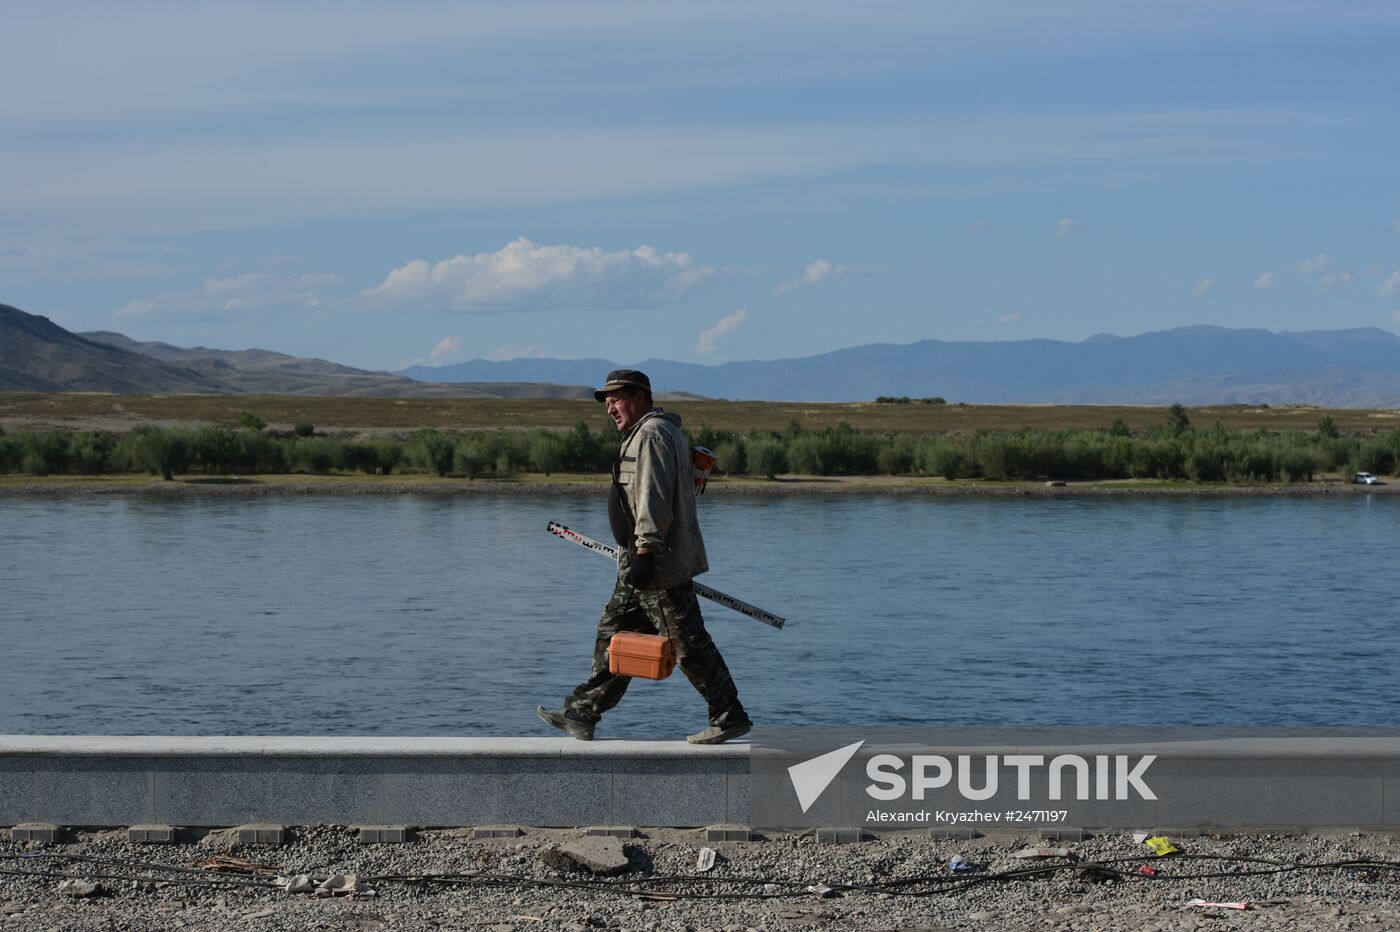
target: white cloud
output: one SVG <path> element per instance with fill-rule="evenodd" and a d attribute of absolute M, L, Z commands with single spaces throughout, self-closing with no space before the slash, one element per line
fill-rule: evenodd
<path fill-rule="evenodd" d="M 748 310 L 742 308 L 731 314 L 724 317 L 712 327 L 700 332 L 695 351 L 704 353 L 713 352 L 722 348 L 731 334 L 744 324 L 748 316 Z"/>
<path fill-rule="evenodd" d="M 431 367 L 449 365 L 461 361 L 466 358 L 463 338 L 459 336 L 445 336 L 426 355 L 404 360 L 393 369 L 403 369 L 413 366 L 424 366 Z"/>
<path fill-rule="evenodd" d="M 1335 273 L 1323 275 L 1319 281 L 1320 288 L 1328 289 L 1343 288 L 1351 285 L 1354 281 L 1354 276 L 1349 272 Z"/>
<path fill-rule="evenodd" d="M 800 288 L 837 280 L 867 271 L 864 266 L 835 264 L 826 259 L 819 259 L 807 265 L 802 275 L 797 278 L 779 285 L 774 289 L 773 294 L 779 296 Z"/>
<path fill-rule="evenodd" d="M 464 311 L 539 310 L 553 308 L 652 308 L 675 304 L 716 275 L 713 268 L 695 265 L 688 253 L 660 253 L 648 246 L 614 252 L 568 245 L 538 245 L 521 236 L 496 252 L 457 256 L 430 265 L 426 260 L 414 260 L 392 271 L 379 286 L 360 292 L 360 301 L 375 307 L 419 306 Z"/>
<path fill-rule="evenodd" d="M 1068 237 L 1074 233 L 1076 228 L 1075 224 L 1070 217 L 1064 217 L 1058 223 L 1054 235 L 1056 239 L 1063 239 Z"/>
<path fill-rule="evenodd" d="M 429 353 L 429 359 L 435 362 L 444 363 L 455 361 L 462 358 L 463 338 L 459 336 L 448 336 L 440 340 Z"/>
<path fill-rule="evenodd" d="M 1258 277 L 1254 282 L 1253 287 L 1258 290 L 1267 290 L 1273 288 L 1277 283 L 1277 276 L 1272 272 L 1265 272 Z"/>
<path fill-rule="evenodd" d="M 1400 270 L 1392 273 L 1383 281 L 1378 286 L 1376 290 L 1376 296 L 1383 298 L 1390 298 L 1400 294 Z"/>
<path fill-rule="evenodd" d="M 138 318 L 176 314 L 231 313 L 275 307 L 320 307 L 320 299 L 314 288 L 338 282 L 338 276 L 323 274 L 310 274 L 292 277 L 278 275 L 268 272 L 252 272 L 230 277 L 207 279 L 200 288 L 184 291 L 172 291 L 130 301 L 113 313 L 115 318 Z"/>
<path fill-rule="evenodd" d="M 1331 265 L 1331 257 L 1325 252 L 1311 259 L 1304 260 L 1298 263 L 1296 267 L 1300 274 L 1317 274 L 1325 271 Z"/>
<path fill-rule="evenodd" d="M 1400 329 L 1400 309 L 1396 309 L 1391 312 L 1392 325 Z"/>
<path fill-rule="evenodd" d="M 1018 322 L 1022 319 L 1022 315 L 1019 313 L 1014 313 L 1012 314 L 1002 315 L 997 319 L 997 323 L 1003 325 Z"/>
<path fill-rule="evenodd" d="M 520 345 L 508 344 L 497 348 L 482 358 L 489 361 L 503 361 L 520 358 L 567 358 L 558 356 L 543 349 L 538 344 Z"/>
<path fill-rule="evenodd" d="M 459 336 L 449 336 L 441 339 L 427 355 L 404 360 L 393 368 L 397 370 L 417 366 L 433 367 L 449 365 L 466 360 L 468 355 L 464 348 L 464 339 Z M 536 344 L 523 345 L 508 344 L 499 347 L 480 358 L 487 361 L 505 361 L 520 358 L 570 358 L 547 351 Z"/>
<path fill-rule="evenodd" d="M 1207 276 L 1194 285 L 1190 293 L 1192 297 L 1202 297 L 1212 289 L 1216 282 L 1213 277 Z"/>

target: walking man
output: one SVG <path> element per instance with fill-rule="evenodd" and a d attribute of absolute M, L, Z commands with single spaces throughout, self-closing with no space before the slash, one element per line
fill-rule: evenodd
<path fill-rule="evenodd" d="M 623 697 L 631 678 L 610 673 L 608 649 L 612 636 L 623 631 L 662 634 L 672 639 L 679 667 L 708 704 L 708 728 L 687 738 L 694 744 L 717 744 L 742 735 L 752 728 L 726 664 L 705 628 L 691 579 L 709 569 L 697 516 L 691 456 L 677 416 L 654 406 L 649 378 L 642 372 L 626 369 L 609 372 L 605 386 L 594 392 L 623 436 L 613 469 L 608 511 L 611 528 L 620 550 L 616 586 L 597 626 L 591 676 L 572 691 L 561 712 L 536 708 L 544 722 L 581 740 L 592 740 L 597 721 Z"/>

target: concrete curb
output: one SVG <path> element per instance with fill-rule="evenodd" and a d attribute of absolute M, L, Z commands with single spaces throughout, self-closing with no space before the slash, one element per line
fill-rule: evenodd
<path fill-rule="evenodd" d="M 867 822 L 863 773 L 839 783 L 807 815 L 819 822 L 793 822 L 767 801 L 772 797 L 791 809 L 785 770 L 793 760 L 775 751 L 754 752 L 747 743 L 697 747 L 680 741 L 578 741 L 568 738 L 445 738 L 0 736 L 0 826 L 39 822 L 60 826 L 174 826 L 209 828 L 249 824 L 453 827 L 526 825 L 539 827 L 628 826 L 683 828 L 732 824 L 773 828 L 806 824 L 855 826 Z M 1017 750 L 1160 754 L 1151 779 L 1160 799 L 1121 801 L 1098 798 L 1044 807 L 1070 810 L 1063 824 L 1092 827 L 1307 829 L 1320 826 L 1392 831 L 1400 825 L 1400 738 L 1339 735 L 1025 747 Z M 983 809 L 1026 809 L 1009 779 Z M 997 752 L 992 746 L 978 746 L 972 753 Z"/>
<path fill-rule="evenodd" d="M 703 746 L 680 741 L 650 741 L 600 740 L 585 742 L 566 737 L 548 738 L 499 737 L 481 738 L 386 737 L 214 736 L 90 736 L 0 735 L 0 757 L 183 757 L 240 757 L 341 758 L 364 757 L 424 758 L 583 758 L 670 759 L 749 758 L 748 742 Z"/>
<path fill-rule="evenodd" d="M 416 738 L 0 736 L 0 825 L 42 821 L 71 826 L 155 824 L 214 827 L 251 823 L 452 826 L 517 824 L 552 827 L 587 825 L 697 826 L 746 821 L 749 756 L 747 743 L 702 747 L 681 742 L 577 741 L 567 738 Z"/>

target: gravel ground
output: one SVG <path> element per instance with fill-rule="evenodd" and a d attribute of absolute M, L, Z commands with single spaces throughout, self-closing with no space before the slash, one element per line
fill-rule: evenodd
<path fill-rule="evenodd" d="M 540 853 L 580 835 L 577 830 L 532 830 L 521 840 L 472 841 L 469 830 L 428 830 L 404 845 L 359 845 L 349 828 L 319 827 L 298 830 L 288 847 L 238 846 L 227 831 L 172 846 L 127 844 L 124 831 L 79 832 L 61 846 L 0 843 L 0 870 L 31 875 L 0 874 L 0 930 L 463 929 L 799 930 L 804 929 L 1197 929 L 1201 928 L 1390 930 L 1400 928 L 1400 838 L 1389 834 L 1281 835 L 1259 834 L 1176 838 L 1184 856 L 1157 859 L 1126 835 L 1106 835 L 1068 844 L 1072 857 L 1035 862 L 1012 859 L 1011 853 L 1041 840 L 1026 835 L 939 842 L 908 835 L 843 846 L 816 845 L 810 838 L 782 835 L 751 843 L 715 843 L 719 861 L 700 883 L 694 866 L 704 835 L 692 830 L 656 830 L 624 843 L 631 870 L 611 879 L 559 872 L 540 862 Z M 378 895 L 337 899 L 285 893 L 247 875 L 161 872 L 151 865 L 185 867 L 216 853 L 274 866 L 282 875 L 354 873 Z M 1259 859 L 1287 866 L 1343 861 L 1396 861 L 1396 869 L 1301 869 L 1248 876 L 1240 871 L 1271 869 L 1263 863 L 1222 859 Z M 32 875 L 39 871 L 85 878 L 99 889 L 79 898 L 60 890 L 61 877 Z M 1187 906 L 1190 899 L 1249 902 L 1245 911 Z M 975 873 L 951 875 L 945 865 L 955 854 L 980 867 Z M 822 899 L 803 888 L 816 884 L 859 886 Z M 455 883 L 394 879 L 423 874 L 456 874 Z M 1050 868 L 1030 877 L 995 879 L 999 873 L 1028 868 Z M 197 882 L 225 878 L 227 886 L 170 883 L 181 876 Z M 1122 876 L 1084 870 L 1091 862 L 1107 863 Z M 917 877 L 934 881 L 900 888 L 889 884 Z M 1143 863 L 1157 868 L 1156 879 L 1136 873 Z M 565 881 L 598 884 L 592 889 L 559 885 Z M 679 897 L 643 899 L 639 890 Z"/>

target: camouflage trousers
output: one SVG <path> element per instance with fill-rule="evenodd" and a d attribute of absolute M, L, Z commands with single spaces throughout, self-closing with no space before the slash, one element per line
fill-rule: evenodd
<path fill-rule="evenodd" d="M 604 610 L 597 627 L 591 676 L 575 688 L 564 704 L 568 716 L 595 724 L 605 712 L 616 706 L 628 688 L 631 678 L 609 672 L 609 640 L 619 632 L 659 633 L 671 637 L 679 668 L 708 704 L 708 724 L 722 726 L 747 723 L 749 719 L 739 699 L 729 669 L 705 627 L 693 586 L 690 582 L 662 591 L 638 590 L 625 580 L 626 565 L 624 561 L 612 596 Z"/>

